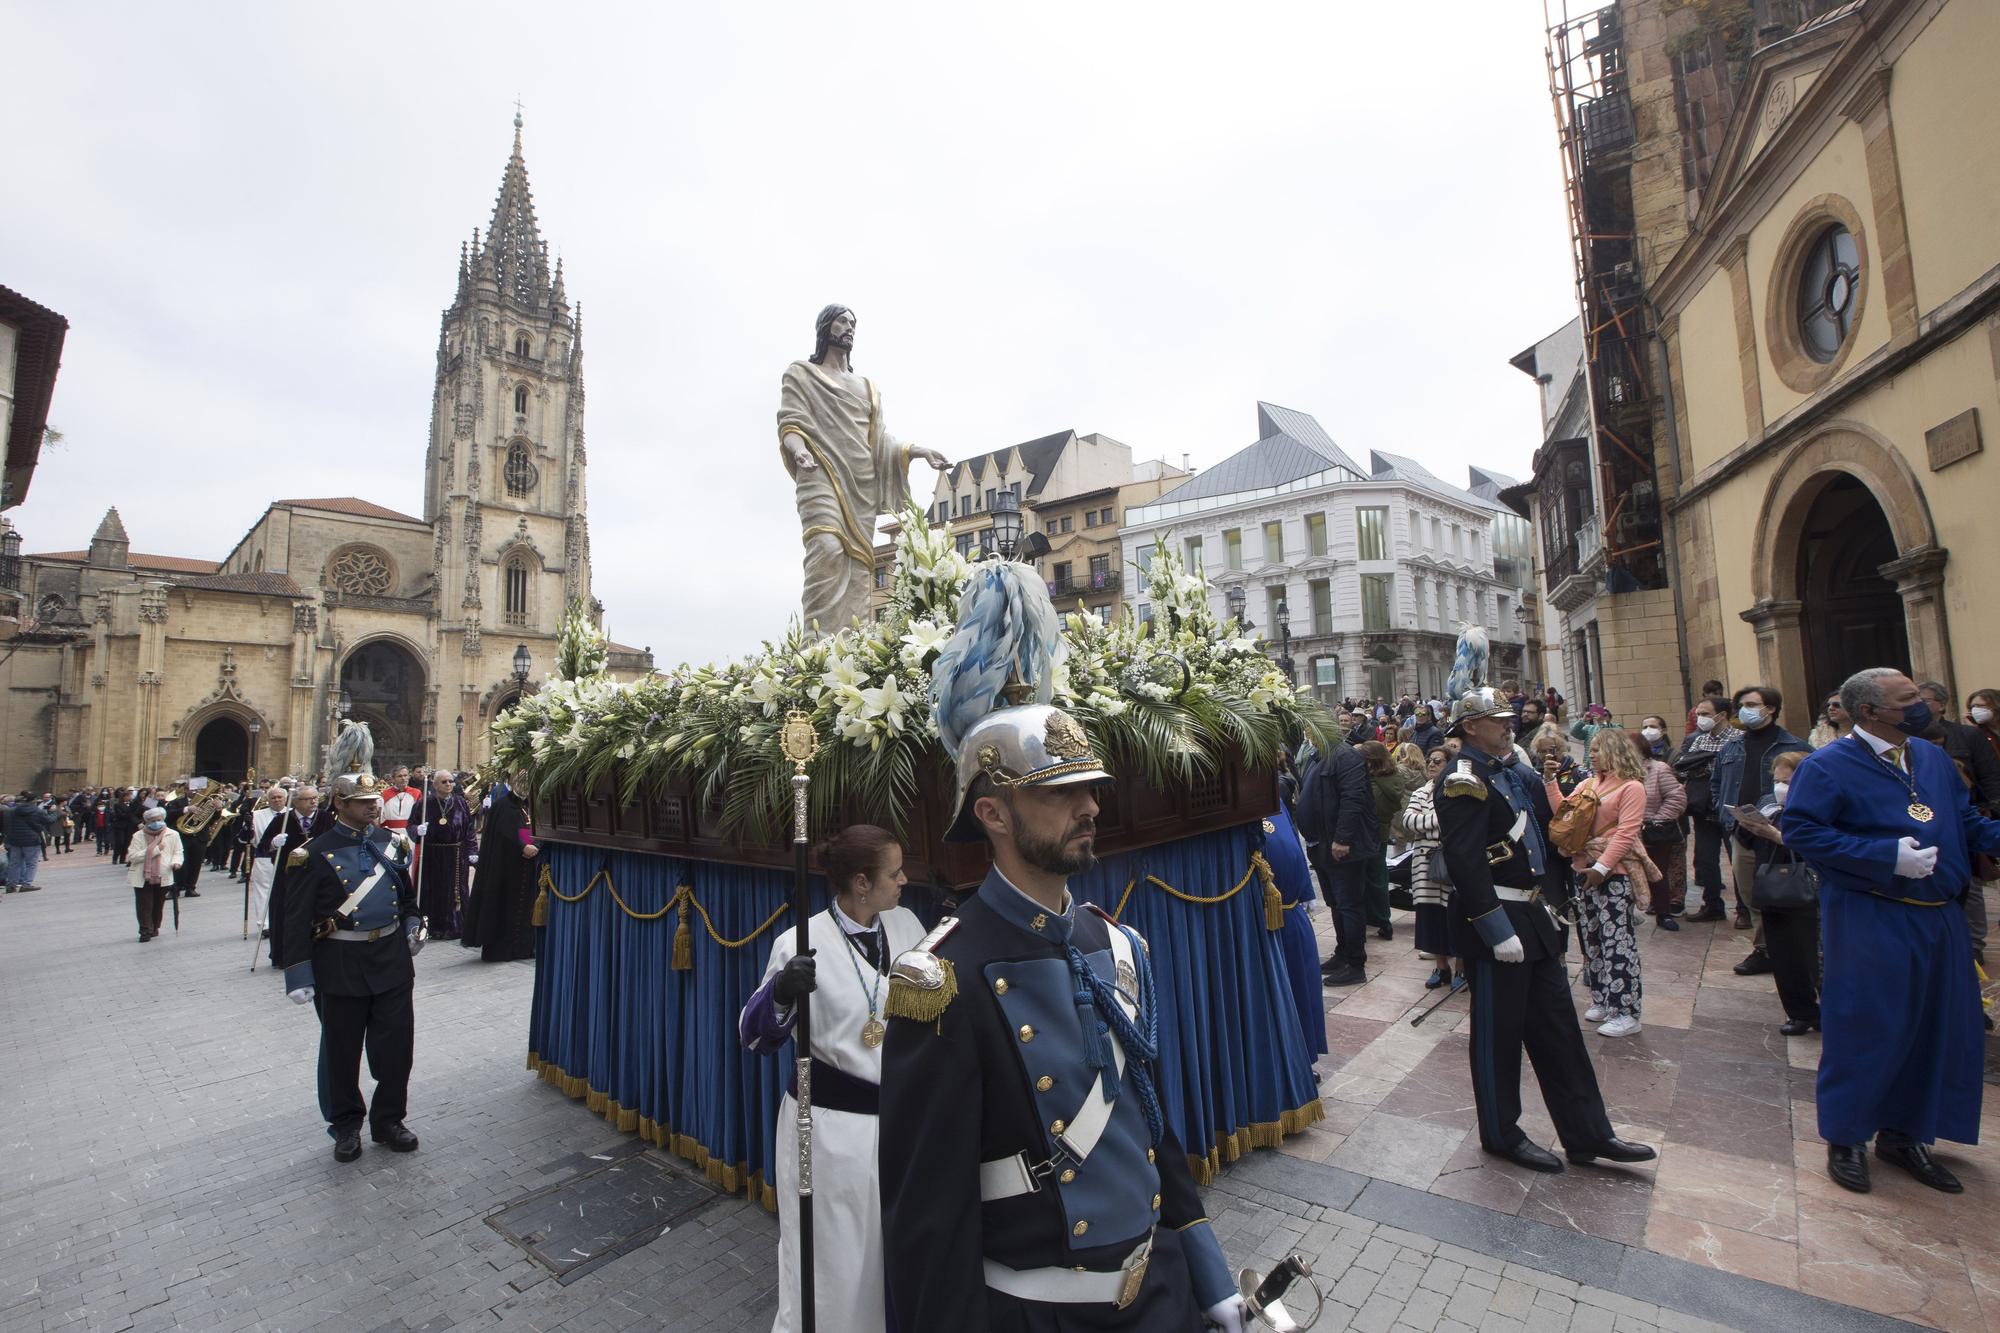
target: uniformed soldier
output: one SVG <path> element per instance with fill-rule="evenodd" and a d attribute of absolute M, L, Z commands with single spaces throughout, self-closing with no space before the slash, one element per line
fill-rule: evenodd
<path fill-rule="evenodd" d="M 408 876 L 409 842 L 375 824 L 382 784 L 370 773 L 339 776 L 331 786 L 332 828 L 289 853 L 282 911 L 284 924 L 275 941 L 289 999 L 296 1003 L 313 1002 L 322 1024 L 319 1082 L 320 1107 L 335 1141 L 334 1159 L 349 1163 L 361 1154 L 359 1131 L 365 1117 L 375 1141 L 398 1153 L 417 1150 L 419 1140 L 404 1124 L 414 1039 L 413 958 L 424 942 L 418 903 Z M 365 1044 L 376 1085 L 373 1107 L 362 1100 L 358 1069 Z"/>
<path fill-rule="evenodd" d="M 957 813 L 947 840 L 990 842 L 994 865 L 974 897 L 892 968 L 880 1111 L 885 1256 L 890 1299 L 898 1327 L 980 1333 L 990 1330 L 1145 1330 L 1149 1333 L 1199 1333 L 1204 1323 L 1241 1333 L 1248 1320 L 1190 1174 L 1184 1149 L 1164 1122 L 1156 1085 L 1157 1019 L 1148 949 L 1137 933 L 1071 898 L 1065 881 L 1094 865 L 1095 786 L 1110 780 L 1078 723 L 1046 705 L 1005 707 L 972 725 L 959 747 Z"/>
<path fill-rule="evenodd" d="M 1489 687 L 1469 691 L 1453 704 L 1450 732 L 1465 742 L 1460 756 L 1437 781 L 1436 800 L 1443 851 L 1453 885 L 1454 952 L 1465 962 L 1471 990 L 1470 1060 L 1482 1149 L 1537 1171 L 1561 1172 L 1563 1161 L 1528 1139 L 1519 1126 L 1521 1056 L 1526 1048 L 1561 1143 L 1572 1163 L 1645 1161 L 1655 1157 L 1654 1148 L 1617 1139 L 1607 1114 L 1573 1007 L 1564 958 L 1567 943 L 1547 897 L 1561 882 L 1545 838 L 1550 812 L 1542 785 L 1519 771 L 1513 747 L 1512 710 L 1506 696 Z"/>

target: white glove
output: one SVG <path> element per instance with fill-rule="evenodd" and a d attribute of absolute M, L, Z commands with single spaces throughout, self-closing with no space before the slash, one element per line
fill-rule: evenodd
<path fill-rule="evenodd" d="M 271 844 L 274 850 L 282 848 L 288 840 L 288 835 L 282 832 L 273 836 L 271 840 Z"/>
<path fill-rule="evenodd" d="M 1916 879 L 1926 878 L 1933 873 L 1938 857 L 1938 848 L 1920 847 L 1915 836 L 1906 836 L 1898 842 L 1895 872 L 1898 877 Z"/>
<path fill-rule="evenodd" d="M 1249 1333 L 1249 1309 L 1242 1295 L 1232 1295 L 1205 1310 L 1204 1315 L 1209 1327 L 1222 1330 L 1226 1333 Z"/>
<path fill-rule="evenodd" d="M 414 827 L 414 834 L 416 838 L 421 839 L 426 836 L 428 827 L 427 823 L 420 823 Z"/>
<path fill-rule="evenodd" d="M 1519 937 L 1515 935 L 1492 948 L 1495 961 L 1505 963 L 1520 963 L 1524 961 L 1524 947 Z"/>
<path fill-rule="evenodd" d="M 468 865 L 477 865 L 480 859 L 477 853 L 468 854 Z"/>
<path fill-rule="evenodd" d="M 306 1004 L 311 1002 L 315 995 L 315 989 L 311 985 L 287 992 L 287 998 L 296 1004 Z"/>
<path fill-rule="evenodd" d="M 427 940 L 427 933 L 421 922 L 412 922 L 405 931 L 410 953 L 413 958 L 420 953 Z"/>

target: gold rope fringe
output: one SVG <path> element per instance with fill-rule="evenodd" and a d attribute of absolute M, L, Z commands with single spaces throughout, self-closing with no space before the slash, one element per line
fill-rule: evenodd
<path fill-rule="evenodd" d="M 1227 901 L 1245 888 L 1252 878 L 1259 874 L 1257 862 L 1261 861 L 1261 854 L 1253 853 L 1253 864 L 1232 888 L 1220 894 L 1212 896 L 1203 896 L 1186 893 L 1151 875 L 1144 876 L 1145 882 L 1183 901 L 1198 905 L 1214 905 Z M 1129 882 L 1119 900 L 1118 906 L 1111 914 L 1113 920 L 1119 920 L 1139 880 L 1136 878 Z"/>
<path fill-rule="evenodd" d="M 672 948 L 671 969 L 677 971 L 692 971 L 692 937 L 689 918 L 690 912 L 688 901 L 689 895 L 685 885 L 675 894 L 678 905 L 678 923 Z"/>
<path fill-rule="evenodd" d="M 573 1099 L 585 1100 L 588 1110 L 601 1115 L 621 1132 L 631 1133 L 701 1167 L 707 1179 L 731 1193 L 743 1193 L 774 1214 L 778 1208 L 775 1186 L 745 1163 L 729 1164 L 713 1157 L 703 1144 L 614 1101 L 606 1094 L 590 1088 L 585 1077 L 569 1075 L 531 1050 L 527 1056 L 526 1068 Z M 1321 1100 L 1315 1098 L 1295 1110 L 1284 1111 L 1276 1122 L 1259 1122 L 1216 1135 L 1214 1148 L 1205 1156 L 1187 1155 L 1190 1172 L 1198 1185 L 1211 1185 L 1224 1164 L 1234 1162 L 1256 1148 L 1276 1148 L 1287 1138 L 1326 1118 Z"/>
<path fill-rule="evenodd" d="M 745 1163 L 729 1164 L 712 1156 L 698 1140 L 671 1132 L 671 1128 L 622 1106 L 606 1094 L 590 1089 L 585 1078 L 569 1075 L 531 1050 L 527 1058 L 528 1070 L 573 1099 L 585 1100 L 587 1109 L 601 1115 L 619 1131 L 638 1134 L 642 1139 L 697 1165 L 708 1180 L 733 1194 L 740 1193 L 758 1202 L 767 1211 L 776 1213 L 777 1197 L 774 1185 Z"/>

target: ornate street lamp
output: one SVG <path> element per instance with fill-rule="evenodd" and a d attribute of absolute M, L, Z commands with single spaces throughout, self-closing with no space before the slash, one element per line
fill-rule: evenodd
<path fill-rule="evenodd" d="M 260 719 L 254 717 L 246 724 L 250 743 L 246 778 L 255 773 L 257 761 L 257 748 L 258 738 L 262 728 Z"/>
<path fill-rule="evenodd" d="M 1239 633 L 1245 628 L 1244 616 L 1247 599 L 1246 591 L 1241 584 L 1231 585 L 1226 591 L 1225 598 L 1227 610 Z"/>
<path fill-rule="evenodd" d="M 513 674 L 518 685 L 525 688 L 532 665 L 532 657 L 526 645 L 518 644 L 512 658 Z"/>
<path fill-rule="evenodd" d="M 19 586 L 20 557 L 23 539 L 18 529 L 8 520 L 0 517 L 0 587 L 14 588 Z"/>
<path fill-rule="evenodd" d="M 1023 521 L 1019 502 L 1010 489 L 997 491 L 988 512 L 993 524 L 994 544 L 999 558 L 1005 561 L 1012 561 L 1019 549 L 1023 530 Z"/>
<path fill-rule="evenodd" d="M 348 717 L 352 710 L 352 699 L 348 690 L 343 688 L 339 694 L 337 703 L 338 715 L 342 718 Z"/>
<path fill-rule="evenodd" d="M 465 718 L 461 715 L 456 718 L 456 743 L 454 771 L 462 770 L 463 734 L 465 725 Z"/>

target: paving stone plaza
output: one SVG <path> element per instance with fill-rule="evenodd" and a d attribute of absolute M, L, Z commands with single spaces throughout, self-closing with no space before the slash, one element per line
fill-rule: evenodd
<path fill-rule="evenodd" d="M 531 964 L 490 964 L 442 943 L 419 958 L 418 1045 L 410 1119 L 424 1146 L 408 1157 L 371 1149 L 349 1167 L 335 1164 L 313 1101 L 314 1019 L 284 1001 L 268 969 L 251 974 L 234 885 L 214 881 L 159 942 L 137 946 L 122 874 L 80 852 L 44 870 L 45 891 L 0 902 L 0 1008 L 7 1173 L 0 1181 L 0 1333 L 35 1330 L 764 1330 L 774 1311 L 775 1220 L 757 1205 L 711 1192 L 684 1164 L 639 1144 L 522 1069 Z M 1738 944 L 1698 929 L 1648 944 L 1648 1031 L 1602 1051 L 1599 1065 L 1619 1131 L 1665 1146 L 1657 1168 L 1545 1177 L 1481 1163 L 1470 1146 L 1460 997 L 1415 1030 L 1402 1019 L 1423 988 L 1414 958 L 1329 1005 L 1335 1052 L 1322 1064 L 1327 1123 L 1225 1171 L 1207 1198 L 1231 1261 L 1261 1268 L 1295 1249 L 1311 1259 L 1333 1302 L 1318 1327 L 1378 1333 L 1888 1329 L 2000 1327 L 1993 1223 L 2000 1206 L 1991 1149 L 1953 1151 L 1968 1194 L 1946 1201 L 1884 1171 L 1868 1199 L 1834 1198 L 1811 1142 L 1810 1051 L 1767 1044 L 1749 1010 L 1761 998 L 1727 971 Z M 540 1202 L 642 1168 L 677 1185 L 672 1222 L 609 1246 L 535 1257 L 502 1230 Z M 1780 1120 L 1786 1145 L 1797 1132 L 1797 1169 L 1777 1159 Z M 1551 1137 L 1531 1086 L 1530 1132 Z"/>

